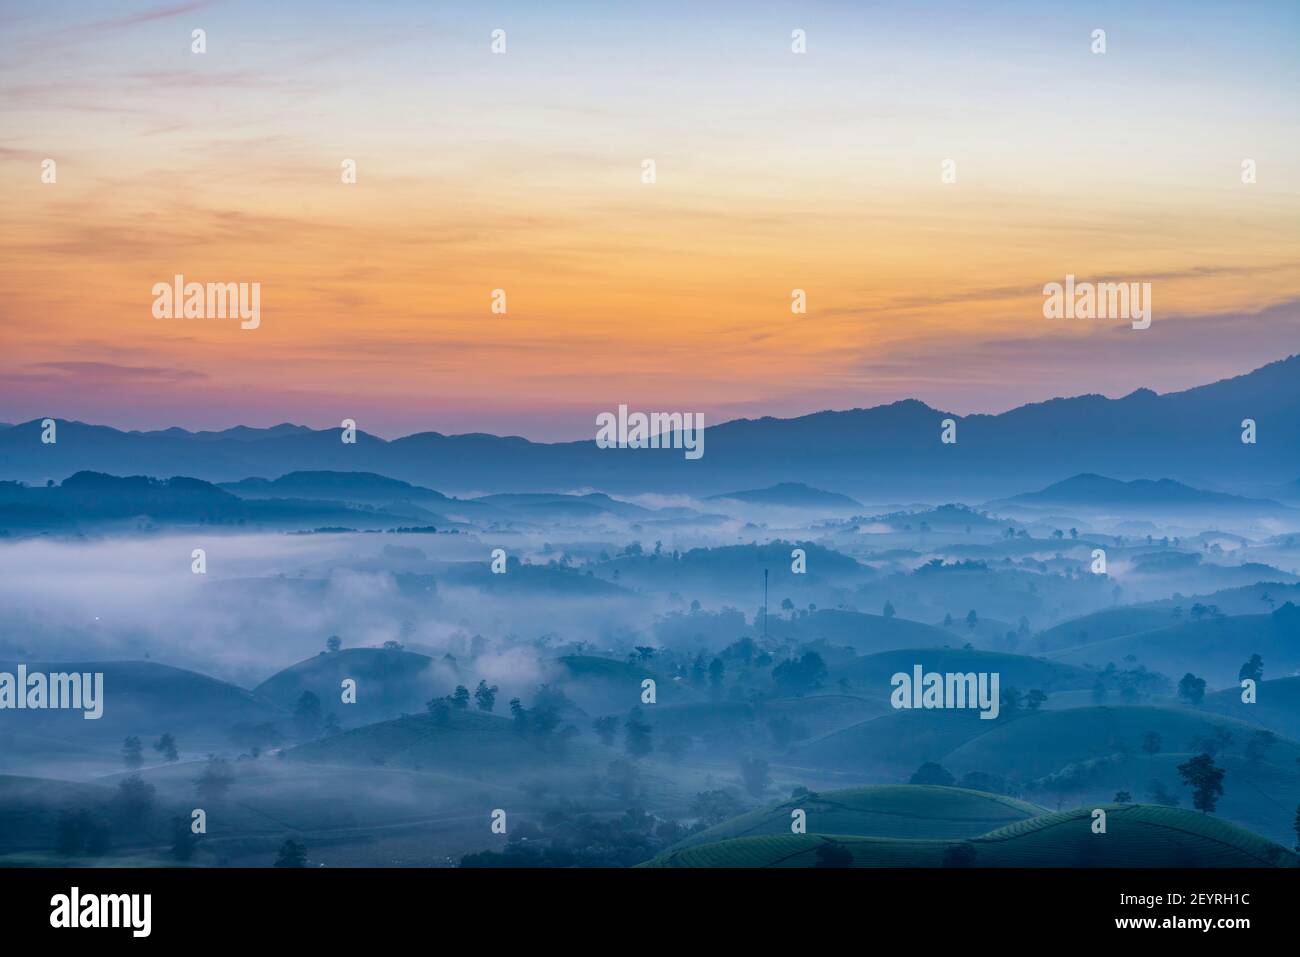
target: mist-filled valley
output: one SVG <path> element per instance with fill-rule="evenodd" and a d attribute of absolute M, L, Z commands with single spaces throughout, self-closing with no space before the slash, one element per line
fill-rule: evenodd
<path fill-rule="evenodd" d="M 306 470 L 223 482 L 82 472 L 45 484 L 0 484 L 0 863 L 369 866 L 1294 866 L 1300 786 L 1300 500 L 1080 474 L 987 501 L 867 499 L 794 481 L 709 495 L 609 494 L 590 488 L 493 493 L 431 488 L 363 471 Z M 103 682 L 95 708 L 60 705 L 54 684 L 69 675 Z"/>

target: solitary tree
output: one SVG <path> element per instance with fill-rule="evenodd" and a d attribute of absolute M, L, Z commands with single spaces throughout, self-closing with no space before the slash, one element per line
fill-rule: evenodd
<path fill-rule="evenodd" d="M 951 786 L 955 784 L 955 779 L 952 774 L 939 764 L 934 762 L 924 762 L 910 778 L 909 783 L 916 785 L 932 785 Z"/>
<path fill-rule="evenodd" d="M 612 746 L 614 742 L 614 737 L 618 730 L 620 723 L 619 717 L 610 715 L 593 720 L 592 727 L 602 744 Z"/>
<path fill-rule="evenodd" d="M 640 758 L 650 753 L 652 749 L 651 736 L 652 727 L 642 719 L 639 709 L 633 708 L 624 722 L 625 747 L 628 754 L 635 758 Z"/>
<path fill-rule="evenodd" d="M 1189 672 L 1179 681 L 1178 696 L 1193 706 L 1199 705 L 1205 696 L 1206 684 L 1204 678 L 1199 678 Z"/>
<path fill-rule="evenodd" d="M 1148 731 L 1145 736 L 1140 749 L 1149 756 L 1149 764 L 1153 763 L 1154 756 L 1160 752 L 1162 747 L 1162 742 L 1161 735 L 1155 731 Z"/>
<path fill-rule="evenodd" d="M 480 680 L 474 695 L 478 709 L 485 712 L 493 712 L 498 691 L 498 686 L 488 686 L 485 680 Z"/>
<path fill-rule="evenodd" d="M 341 640 L 339 636 L 333 635 L 328 638 L 326 644 L 327 650 L 332 653 L 338 652 L 341 648 Z"/>
<path fill-rule="evenodd" d="M 172 838 L 171 854 L 177 861 L 187 861 L 191 859 L 198 841 L 192 830 L 190 822 L 179 816 L 172 818 L 171 826 Z"/>
<path fill-rule="evenodd" d="M 852 867 L 853 859 L 852 852 L 846 847 L 841 844 L 830 842 L 818 846 L 815 853 L 815 861 L 813 865 L 816 868 L 843 868 Z"/>
<path fill-rule="evenodd" d="M 1224 789 L 1222 783 L 1225 772 L 1214 764 L 1213 757 L 1203 753 L 1178 766 L 1177 770 L 1182 777 L 1186 786 L 1193 788 L 1193 806 L 1204 813 L 1213 812 Z"/>
<path fill-rule="evenodd" d="M 1252 654 L 1249 660 L 1240 667 L 1239 674 L 1239 680 L 1251 679 L 1258 683 L 1262 680 L 1263 670 L 1263 663 L 1260 654 Z"/>
<path fill-rule="evenodd" d="M 971 609 L 968 613 L 965 620 L 968 628 L 973 629 L 977 623 L 978 619 L 975 609 Z"/>
<path fill-rule="evenodd" d="M 169 732 L 165 732 L 153 746 L 153 749 L 161 754 L 167 762 L 174 762 L 178 760 L 178 750 L 174 736 Z"/>
<path fill-rule="evenodd" d="M 322 723 L 322 708 L 320 698 L 311 691 L 303 691 L 296 704 L 293 719 L 296 732 L 300 738 L 308 739 L 315 738 L 319 734 Z"/>
<path fill-rule="evenodd" d="M 201 800 L 212 802 L 219 802 L 225 795 L 233 783 L 233 779 L 228 762 L 223 758 L 209 756 L 208 762 L 200 776 L 195 780 L 196 790 Z"/>
<path fill-rule="evenodd" d="M 128 830 L 133 830 L 143 825 L 153 804 L 156 791 L 154 785 L 146 782 L 137 774 L 132 774 L 120 781 L 115 799 L 115 808 L 118 819 Z"/>
<path fill-rule="evenodd" d="M 285 841 L 280 848 L 274 866 L 284 868 L 306 868 L 306 848 L 299 842 L 291 838 Z"/>

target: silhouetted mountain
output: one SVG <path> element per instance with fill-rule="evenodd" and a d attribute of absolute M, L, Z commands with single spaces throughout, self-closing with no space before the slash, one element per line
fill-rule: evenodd
<path fill-rule="evenodd" d="M 995 506 L 1010 504 L 1055 507 L 1070 507 L 1140 509 L 1147 511 L 1165 509 L 1204 508 L 1254 511 L 1286 511 L 1285 507 L 1275 501 L 1249 498 L 1194 488 L 1170 479 L 1122 481 L 1094 474 L 1080 474 L 1035 492 L 1021 494 L 990 505 Z"/>
<path fill-rule="evenodd" d="M 1044 484 L 1078 473 L 1108 474 L 1121 478 L 1164 476 L 1185 483 L 1244 490 L 1275 487 L 1300 472 L 1300 356 L 1293 356 L 1237 377 L 1162 396 L 1143 388 L 1116 400 L 1091 394 L 1030 404 L 996 415 L 955 415 L 911 399 L 873 408 L 822 412 L 790 419 L 740 419 L 706 428 L 703 457 L 688 461 L 682 449 L 598 448 L 593 440 L 544 445 L 516 437 L 420 433 L 389 441 L 358 431 L 355 443 L 343 444 L 340 429 L 312 430 L 291 426 L 194 434 L 177 429 L 142 434 L 59 419 L 56 444 L 42 444 L 39 418 L 0 432 L 0 455 L 5 477 L 43 483 L 82 470 L 190 475 L 216 482 L 303 470 L 366 471 L 445 490 L 571 489 L 596 487 L 610 492 L 677 491 L 703 496 L 785 482 L 803 482 L 878 497 L 900 493 L 970 501 L 1012 494 L 1029 483 Z M 1257 423 L 1258 443 L 1243 444 L 1241 422 L 1248 417 Z M 955 419 L 957 443 L 941 443 L 942 421 Z"/>
<path fill-rule="evenodd" d="M 57 529 L 128 520 L 142 520 L 164 524 L 263 525 L 298 528 L 333 527 L 392 527 L 411 523 L 413 518 L 424 524 L 447 524 L 439 514 L 415 508 L 404 511 L 355 509 L 338 502 L 280 498 L 246 500 L 206 481 L 182 476 L 160 479 L 139 475 L 123 477 L 82 470 L 57 485 L 31 487 L 14 481 L 0 482 L 0 529 L 29 530 Z"/>
<path fill-rule="evenodd" d="M 261 478 L 247 478 L 237 482 L 221 483 L 221 487 L 244 498 L 285 497 L 338 500 L 355 502 L 398 501 L 448 502 L 449 498 L 440 492 L 370 472 L 295 471 L 273 480 Z"/>
<path fill-rule="evenodd" d="M 766 488 L 732 492 L 711 496 L 709 500 L 730 500 L 748 504 L 780 507 L 849 509 L 862 508 L 861 503 L 847 496 L 814 488 L 802 483 L 784 482 Z"/>

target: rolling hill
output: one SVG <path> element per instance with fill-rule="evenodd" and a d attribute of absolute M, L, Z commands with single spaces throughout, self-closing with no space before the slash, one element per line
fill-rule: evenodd
<path fill-rule="evenodd" d="M 1045 813 L 1043 808 L 1012 798 L 952 787 L 897 785 L 826 791 L 796 797 L 772 807 L 755 810 L 693 834 L 671 847 L 673 851 L 734 838 L 791 834 L 792 813 L 798 808 L 806 812 L 806 826 L 810 833 L 903 838 L 955 839 L 972 837 L 1013 822 Z"/>
<path fill-rule="evenodd" d="M 1143 868 L 1300 867 L 1300 858 L 1287 849 L 1242 828 L 1191 810 L 1143 805 L 1106 805 L 1107 833 L 1093 834 L 1091 807 L 1031 817 L 965 841 L 907 840 L 847 835 L 789 834 L 738 838 L 665 852 L 643 866 L 653 867 L 814 867 L 818 860 L 818 849 L 832 843 L 850 854 L 853 867 L 941 867 L 954 848 L 963 847 L 968 856 L 963 866 L 990 867 L 1134 867 Z M 949 856 L 948 867 L 957 863 Z"/>

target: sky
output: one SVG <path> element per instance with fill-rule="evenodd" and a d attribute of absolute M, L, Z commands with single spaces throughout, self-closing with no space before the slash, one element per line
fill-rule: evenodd
<path fill-rule="evenodd" d="M 56 416 L 129 428 L 265 426 L 286 421 L 327 428 L 349 417 L 371 434 L 487 431 L 546 440 L 592 437 L 597 413 L 618 408 L 704 412 L 705 421 L 870 406 L 912 396 L 953 413 L 994 412 L 1054 396 L 1190 388 L 1300 352 L 1300 4 L 1278 3 L 530 3 L 70 2 L 0 3 L 0 421 Z M 1043 317 L 1043 285 L 1065 278 L 1151 283 L 1152 324 Z M 187 281 L 260 283 L 261 323 L 153 316 L 153 285 L 181 274 Z M 791 313 L 794 289 L 805 290 L 807 313 Z M 192 30 L 206 30 L 206 53 L 192 52 Z M 505 290 L 506 314 L 491 312 L 495 289 Z M 505 30 L 505 53 L 492 52 L 492 31 Z M 356 162 L 356 183 L 342 182 L 343 161 Z M 806 35 L 806 53 L 792 52 L 792 30 Z M 1093 53 L 1095 29 L 1105 30 L 1106 53 Z M 1254 160 L 1256 182 L 1241 182 L 1245 159 Z M 55 182 L 41 181 L 45 159 L 55 160 Z"/>

